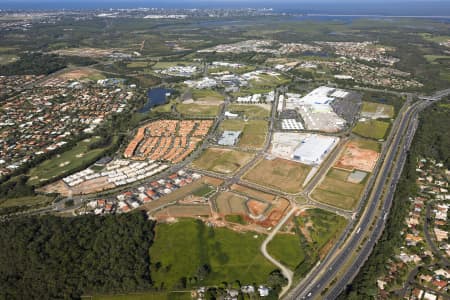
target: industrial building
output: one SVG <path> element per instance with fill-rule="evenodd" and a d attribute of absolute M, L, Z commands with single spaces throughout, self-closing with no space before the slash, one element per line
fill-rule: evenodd
<path fill-rule="evenodd" d="M 226 146 L 235 146 L 241 134 L 241 131 L 224 131 L 221 137 L 218 142 L 219 145 Z"/>
<path fill-rule="evenodd" d="M 293 154 L 293 159 L 299 161 L 303 163 L 312 165 L 315 164 L 320 164 L 325 157 L 336 145 L 339 139 L 336 137 L 323 136 L 315 135 L 311 135 L 303 140 L 300 144 L 295 150 Z"/>
<path fill-rule="evenodd" d="M 285 109 L 290 109 L 297 110 L 300 114 L 304 122 L 304 127 L 308 130 L 312 130 L 330 132 L 337 132 L 343 129 L 347 122 L 337 114 L 331 105 L 332 102 L 337 99 L 344 99 L 350 94 L 343 90 L 333 88 L 325 86 L 322 86 L 312 91 L 303 97 L 299 94 L 291 93 L 286 93 L 285 105 Z"/>

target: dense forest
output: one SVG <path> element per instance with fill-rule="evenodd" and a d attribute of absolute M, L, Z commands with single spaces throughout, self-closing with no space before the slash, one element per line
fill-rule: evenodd
<path fill-rule="evenodd" d="M 149 249 L 153 239 L 153 222 L 149 221 L 143 212 L 123 215 L 102 217 L 88 216 L 73 218 L 63 218 L 51 216 L 26 218 L 7 221 L 1 224 L 0 231 L 0 299 L 78 299 L 84 294 L 95 293 L 132 292 L 151 288 Z"/>
<path fill-rule="evenodd" d="M 37 52 L 31 53 L 24 53 L 20 55 L 20 59 L 12 63 L 4 65 L 0 65 L 0 74 L 5 75 L 47 75 L 64 68 L 70 64 L 84 66 L 93 64 L 95 61 L 89 58 L 75 57 L 65 57 L 53 54 L 44 54 Z"/>
<path fill-rule="evenodd" d="M 440 102 L 440 103 L 432 106 L 422 113 L 420 120 L 420 126 L 417 134 L 415 138 L 415 149 L 416 153 L 421 155 L 421 156 L 434 158 L 439 161 L 443 161 L 448 169 L 450 166 L 450 98 L 449 100 Z"/>
<path fill-rule="evenodd" d="M 404 221 L 409 212 L 408 208 L 410 203 L 407 199 L 416 192 L 416 173 L 415 171 L 417 158 L 421 156 L 430 157 L 440 161 L 443 161 L 450 167 L 450 129 L 450 101 L 446 100 L 435 104 L 425 110 L 421 113 L 419 126 L 412 145 L 401 177 L 396 190 L 389 218 L 384 231 L 379 241 L 374 248 L 372 253 L 354 280 L 341 295 L 339 299 L 376 299 L 377 295 L 376 279 L 385 272 L 385 268 L 387 261 L 392 255 L 392 253 L 402 245 L 404 238 L 401 233 L 404 226 Z"/>

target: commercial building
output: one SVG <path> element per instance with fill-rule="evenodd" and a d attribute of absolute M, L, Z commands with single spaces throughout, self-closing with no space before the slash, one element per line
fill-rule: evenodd
<path fill-rule="evenodd" d="M 226 146 L 234 146 L 237 142 L 241 134 L 241 131 L 224 131 L 221 137 L 218 142 L 219 145 Z"/>
<path fill-rule="evenodd" d="M 311 135 L 302 141 L 298 147 L 295 150 L 293 154 L 293 159 L 301 162 L 307 164 L 320 164 L 327 154 L 334 148 L 337 143 L 339 139 L 336 137 L 323 136 L 315 135 Z"/>

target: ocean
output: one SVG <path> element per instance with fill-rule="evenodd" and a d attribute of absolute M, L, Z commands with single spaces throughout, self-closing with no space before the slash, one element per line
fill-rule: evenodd
<path fill-rule="evenodd" d="M 222 1 L 207 1 L 203 0 L 191 1 L 169 0 L 164 1 L 140 0 L 88 0 L 17 0 L 0 0 L 0 9 L 15 10 L 42 10 L 75 9 L 79 10 L 86 9 L 97 9 L 140 8 L 144 7 L 161 8 L 184 8 L 188 9 L 195 8 L 272 8 L 277 12 L 309 14 L 334 14 L 367 15 L 406 16 L 450 16 L 450 1 L 388 1 L 370 2 L 366 1 L 350 2 L 341 1 L 329 2 L 318 1 L 314 3 L 308 3 L 300 1 L 267 1 L 263 0 L 259 1 Z"/>

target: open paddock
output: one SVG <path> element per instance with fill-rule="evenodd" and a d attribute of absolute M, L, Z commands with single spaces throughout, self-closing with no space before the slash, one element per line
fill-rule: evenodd
<path fill-rule="evenodd" d="M 382 121 L 370 119 L 368 120 L 363 120 L 365 121 L 360 120 L 353 129 L 353 133 L 354 133 L 360 136 L 374 139 L 378 140 L 380 139 L 384 139 L 388 130 L 390 123 L 383 121 Z"/>
<path fill-rule="evenodd" d="M 159 262 L 161 267 L 152 271 L 152 280 L 155 286 L 164 286 L 167 290 L 179 289 L 180 278 L 197 277 L 199 267 L 205 264 L 209 265 L 213 271 L 200 283 L 205 286 L 216 286 L 225 281 L 231 283 L 237 280 L 243 284 L 261 284 L 266 282 L 268 276 L 275 268 L 259 251 L 261 244 L 265 238 L 265 235 L 252 232 L 239 232 L 225 228 L 207 226 L 201 220 L 181 219 L 171 224 L 157 224 L 155 230 L 155 239 L 150 251 L 150 256 L 154 263 Z"/>
<path fill-rule="evenodd" d="M 257 149 L 262 148 L 265 142 L 268 130 L 268 125 L 267 121 L 261 120 L 249 120 L 251 121 L 245 122 L 242 134 L 239 140 L 238 145 L 240 147 L 247 148 L 255 148 Z"/>
<path fill-rule="evenodd" d="M 257 164 L 244 175 L 244 179 L 258 184 L 263 186 L 267 186 L 279 190 L 290 193 L 297 193 L 301 191 L 303 183 L 312 167 L 292 161 L 278 158 L 272 160 L 264 159 Z"/>
<path fill-rule="evenodd" d="M 248 120 L 248 121 L 232 119 L 227 119 L 222 122 L 219 127 L 222 132 L 226 130 L 231 131 L 241 131 L 242 133 L 237 146 L 244 148 L 261 148 L 264 144 L 268 130 L 268 125 L 267 121 L 261 120 Z"/>
<path fill-rule="evenodd" d="M 247 214 L 246 208 L 245 204 L 247 200 L 246 198 L 240 195 L 230 192 L 223 192 L 218 194 L 214 201 L 215 201 L 218 209 L 218 212 L 223 215 L 240 214 Z"/>
<path fill-rule="evenodd" d="M 165 208 L 154 213 L 154 217 L 158 219 L 165 219 L 173 217 L 177 218 L 182 217 L 190 217 L 207 216 L 211 216 L 211 209 L 209 205 L 174 205 Z"/>
<path fill-rule="evenodd" d="M 231 190 L 244 195 L 250 198 L 254 198 L 255 199 L 269 202 L 273 202 L 275 200 L 276 196 L 246 187 L 241 185 L 235 184 L 231 185 Z"/>
<path fill-rule="evenodd" d="M 82 48 L 69 48 L 57 50 L 56 50 L 51 53 L 55 53 L 59 55 L 87 57 L 94 58 L 106 57 L 111 55 L 116 51 L 121 49 L 106 49 L 94 48 L 84 47 Z"/>
<path fill-rule="evenodd" d="M 206 89 L 194 89 L 190 92 L 192 92 L 192 96 L 195 102 L 198 103 L 200 102 L 206 104 L 219 104 L 224 101 L 224 96 L 218 92 L 214 90 Z"/>
<path fill-rule="evenodd" d="M 359 201 L 364 189 L 365 183 L 352 183 L 347 181 L 350 172 L 345 171 L 332 168 L 321 183 L 312 193 L 312 198 L 320 202 L 335 206 L 341 208 L 349 210 L 353 209 Z"/>
<path fill-rule="evenodd" d="M 197 103 L 189 104 L 185 104 L 181 103 L 176 105 L 176 108 L 179 113 L 184 116 L 205 117 L 216 117 L 219 113 L 220 106 L 219 105 L 201 104 L 195 104 Z"/>
<path fill-rule="evenodd" d="M 370 102 L 364 101 L 363 103 L 361 115 L 364 117 L 375 119 L 382 118 L 393 118 L 394 116 L 394 107 L 391 105 L 383 104 L 374 102 Z"/>
<path fill-rule="evenodd" d="M 225 174 L 231 174 L 235 172 L 240 168 L 251 160 L 254 154 L 246 152 L 228 149 L 214 148 L 209 148 L 204 151 L 200 157 L 195 160 L 192 164 L 194 168 L 202 169 L 214 172 Z"/>
<path fill-rule="evenodd" d="M 241 115 L 245 116 L 250 119 L 264 119 L 269 117 L 270 111 L 270 107 L 269 105 L 257 104 L 245 105 L 247 104 L 232 104 L 228 106 L 228 110 L 233 113 L 237 113 Z"/>

